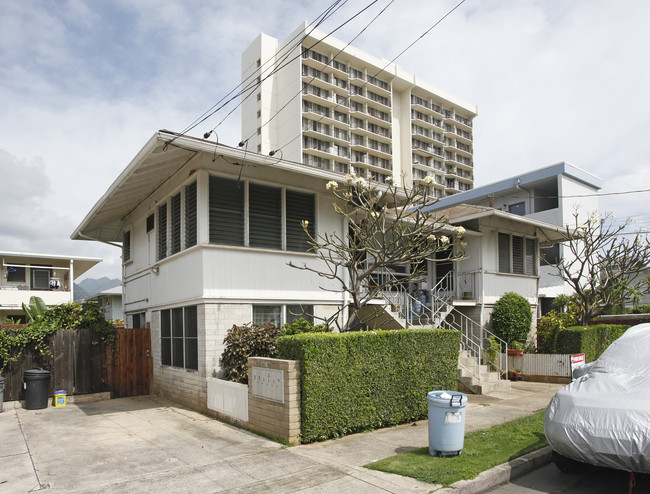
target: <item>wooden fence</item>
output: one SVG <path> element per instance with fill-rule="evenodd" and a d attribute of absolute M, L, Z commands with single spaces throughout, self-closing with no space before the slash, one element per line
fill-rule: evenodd
<path fill-rule="evenodd" d="M 150 336 L 150 329 L 130 329 L 118 328 L 116 332 L 116 342 L 115 349 L 111 351 L 106 345 L 93 341 L 92 331 L 86 329 L 72 330 L 59 330 L 52 336 L 50 344 L 51 355 L 42 356 L 31 351 L 24 352 L 18 361 L 7 366 L 2 373 L 5 378 L 4 401 L 24 400 L 23 383 L 23 371 L 35 368 L 42 368 L 51 372 L 49 394 L 53 395 L 54 390 L 66 390 L 69 395 L 94 393 L 110 391 L 113 398 L 149 394 L 151 377 Z"/>

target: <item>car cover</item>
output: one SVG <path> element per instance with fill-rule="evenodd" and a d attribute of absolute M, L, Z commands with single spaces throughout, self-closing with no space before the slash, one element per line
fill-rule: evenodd
<path fill-rule="evenodd" d="M 546 411 L 544 426 L 545 435 L 552 449 L 563 456 L 594 465 L 641 473 L 650 473 L 650 324 L 640 324 L 630 328 L 618 339 L 609 346 L 597 360 L 581 369 L 581 377 L 557 392 Z"/>

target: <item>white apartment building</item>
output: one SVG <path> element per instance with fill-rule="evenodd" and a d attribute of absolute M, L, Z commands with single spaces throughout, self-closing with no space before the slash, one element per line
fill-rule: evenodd
<path fill-rule="evenodd" d="M 473 120 L 477 113 L 477 107 L 428 85 L 394 64 L 366 53 L 311 27 L 304 22 L 283 42 L 261 33 L 242 55 L 242 79 L 244 91 L 242 110 L 242 141 L 247 150 L 264 154 L 273 152 L 284 159 L 343 173 L 352 172 L 369 180 L 384 182 L 391 176 L 396 183 L 410 185 L 429 176 L 433 178 L 435 197 L 444 197 L 473 188 L 474 178 L 473 146 Z"/>

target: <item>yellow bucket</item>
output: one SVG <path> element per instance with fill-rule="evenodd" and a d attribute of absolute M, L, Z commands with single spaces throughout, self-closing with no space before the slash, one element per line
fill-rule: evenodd
<path fill-rule="evenodd" d="M 65 390 L 54 391 L 54 403 L 55 407 L 65 407 L 66 405 L 67 391 Z"/>

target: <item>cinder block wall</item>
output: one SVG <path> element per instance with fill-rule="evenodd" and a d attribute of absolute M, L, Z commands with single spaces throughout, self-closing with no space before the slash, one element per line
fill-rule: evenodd
<path fill-rule="evenodd" d="M 300 382 L 299 361 L 254 357 L 249 357 L 248 362 L 249 388 L 248 392 L 249 426 L 251 430 L 263 433 L 269 436 L 282 438 L 292 444 L 299 444 L 300 425 Z M 284 398 L 282 402 L 255 395 L 253 391 L 253 367 L 268 369 L 282 370 L 284 391 Z"/>

